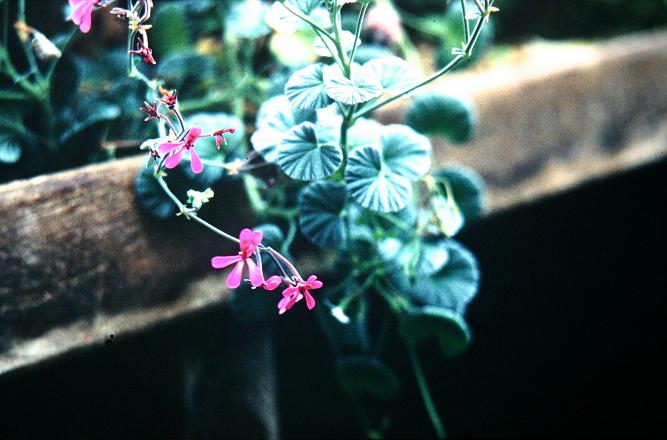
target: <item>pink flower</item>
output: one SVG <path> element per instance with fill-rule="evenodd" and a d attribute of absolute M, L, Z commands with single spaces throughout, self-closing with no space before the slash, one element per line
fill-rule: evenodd
<path fill-rule="evenodd" d="M 277 275 L 272 275 L 269 279 L 265 280 L 264 281 L 261 286 L 263 289 L 271 291 L 276 289 L 282 282 L 282 281 L 281 277 Z"/>
<path fill-rule="evenodd" d="M 220 269 L 236 264 L 226 279 L 226 285 L 230 288 L 237 288 L 241 283 L 244 266 L 248 266 L 249 279 L 253 287 L 259 287 L 265 284 L 270 287 L 273 286 L 271 290 L 275 289 L 279 285 L 279 281 L 276 285 L 274 276 L 265 281 L 260 269 L 252 258 L 253 253 L 260 244 L 263 238 L 263 233 L 259 231 L 253 231 L 245 227 L 241 232 L 239 237 L 240 243 L 240 251 L 238 255 L 230 256 L 217 256 L 212 258 L 211 263 L 213 268 Z"/>
<path fill-rule="evenodd" d="M 213 133 L 217 149 L 221 149 L 220 148 L 223 141 L 224 141 L 226 145 L 226 141 L 223 135 L 225 133 L 230 133 L 234 134 L 235 130 L 234 128 L 224 128 L 219 130 L 218 130 Z"/>
<path fill-rule="evenodd" d="M 152 54 L 152 49 L 148 45 L 143 42 L 141 38 L 137 38 L 137 42 L 140 48 L 136 50 L 130 50 L 129 53 L 134 54 L 141 55 L 143 63 L 149 63 L 155 65 L 157 63 Z"/>
<path fill-rule="evenodd" d="M 283 314 L 288 310 L 296 303 L 305 297 L 307 308 L 310 310 L 314 308 L 316 303 L 309 291 L 321 288 L 323 284 L 315 275 L 311 275 L 306 281 L 298 280 L 296 285 L 287 287 L 282 293 L 283 297 L 278 304 L 279 314 Z"/>
<path fill-rule="evenodd" d="M 176 150 L 173 154 L 166 159 L 165 166 L 170 169 L 175 168 L 179 163 L 183 154 L 186 150 L 190 152 L 191 166 L 193 173 L 197 174 L 203 172 L 203 166 L 199 157 L 196 152 L 194 145 L 201 133 L 201 128 L 194 126 L 192 126 L 183 141 L 175 142 L 167 142 L 159 145 L 158 149 L 162 153 L 168 153 Z"/>
<path fill-rule="evenodd" d="M 92 13 L 93 7 L 99 4 L 101 0 L 69 0 L 69 4 L 73 9 L 70 18 L 77 26 L 78 24 L 82 33 L 89 33 L 92 23 Z"/>

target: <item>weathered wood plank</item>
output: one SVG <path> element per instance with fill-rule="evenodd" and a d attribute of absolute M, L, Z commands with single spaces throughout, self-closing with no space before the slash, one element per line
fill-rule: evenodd
<path fill-rule="evenodd" d="M 216 302 L 222 298 L 198 298 L 196 294 L 188 295 L 186 287 L 195 275 L 209 269 L 209 259 L 214 253 L 231 251 L 233 246 L 222 240 L 217 240 L 201 228 L 190 228 L 182 234 L 183 222 L 181 218 L 161 224 L 150 220 L 138 208 L 134 193 L 134 180 L 144 158 L 131 158 L 16 182 L 0 186 L 0 341 L 0 373 L 97 341 L 107 332 L 136 329 L 200 306 L 202 302 Z M 223 203 L 229 228 L 232 232 L 241 228 L 241 220 L 248 217 L 243 210 L 244 203 L 237 197 Z"/>

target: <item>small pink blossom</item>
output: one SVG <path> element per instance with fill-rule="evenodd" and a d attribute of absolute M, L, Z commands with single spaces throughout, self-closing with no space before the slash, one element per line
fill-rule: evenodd
<path fill-rule="evenodd" d="M 213 133 L 217 149 L 220 149 L 222 142 L 224 141 L 226 145 L 226 140 L 223 135 L 225 133 L 230 133 L 234 134 L 235 130 L 234 128 L 225 128 L 218 130 Z"/>
<path fill-rule="evenodd" d="M 213 268 L 220 269 L 235 264 L 234 268 L 229 274 L 226 280 L 227 287 L 232 288 L 237 288 L 241 283 L 244 266 L 248 266 L 249 279 L 253 287 L 258 287 L 266 285 L 269 287 L 273 286 L 271 290 L 278 288 L 279 282 L 276 285 L 274 277 L 264 280 L 261 270 L 252 258 L 255 249 L 259 246 L 263 238 L 263 233 L 260 231 L 253 231 L 245 227 L 241 232 L 239 238 L 240 251 L 238 255 L 228 256 L 216 256 L 211 259 L 211 264 Z"/>
<path fill-rule="evenodd" d="M 195 150 L 194 145 L 201 133 L 201 128 L 195 126 L 191 127 L 183 141 L 175 142 L 167 142 L 159 145 L 158 149 L 162 153 L 168 153 L 176 150 L 173 154 L 166 159 L 165 166 L 170 169 L 175 168 L 179 163 L 183 154 L 186 150 L 190 152 L 190 159 L 192 172 L 199 175 L 203 170 L 203 166 L 201 161 Z"/>
<path fill-rule="evenodd" d="M 157 63 L 152 54 L 152 49 L 140 38 L 138 38 L 137 41 L 139 49 L 135 50 L 130 50 L 129 53 L 134 54 L 141 55 L 143 63 L 149 63 L 155 65 Z"/>
<path fill-rule="evenodd" d="M 314 308 L 316 303 L 309 291 L 321 288 L 323 284 L 315 275 L 311 275 L 306 281 L 302 280 L 298 280 L 296 285 L 287 287 L 282 293 L 283 297 L 278 304 L 279 314 L 283 314 L 295 304 L 305 297 L 307 307 L 310 311 Z"/>
<path fill-rule="evenodd" d="M 281 277 L 277 275 L 273 275 L 264 281 L 261 286 L 263 289 L 271 291 L 275 290 L 282 282 L 282 281 Z"/>
<path fill-rule="evenodd" d="M 69 0 L 69 4 L 72 8 L 72 12 L 69 18 L 80 28 L 81 32 L 86 33 L 90 31 L 92 23 L 92 13 L 93 7 L 99 4 L 101 0 Z"/>

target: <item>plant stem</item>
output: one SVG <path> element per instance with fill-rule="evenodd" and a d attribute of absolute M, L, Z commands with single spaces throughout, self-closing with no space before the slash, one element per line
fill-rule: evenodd
<path fill-rule="evenodd" d="M 297 8 L 292 7 L 290 4 L 283 0 L 281 3 L 287 10 L 307 23 L 317 32 L 321 32 L 322 34 L 333 42 L 335 42 L 334 38 L 324 29 L 310 18 Z"/>
<path fill-rule="evenodd" d="M 407 349 L 415 376 L 417 382 L 422 396 L 423 401 L 437 436 L 440 440 L 446 438 L 446 433 L 442 423 L 438 415 L 430 393 L 416 349 L 413 343 L 409 342 L 406 342 Z"/>
<path fill-rule="evenodd" d="M 361 30 L 363 25 L 363 21 L 368 8 L 371 3 L 367 3 L 362 6 L 359 14 L 356 26 L 355 37 L 353 43 L 352 50 L 350 56 L 350 66 L 354 62 L 355 54 L 356 56 L 357 46 Z"/>
<path fill-rule="evenodd" d="M 215 233 L 231 241 L 238 243 L 241 241 L 237 238 L 232 236 L 217 228 L 201 218 L 194 212 L 188 212 L 187 207 L 183 204 L 180 201 L 173 193 L 168 186 L 163 177 L 158 174 L 154 176 L 163 190 L 179 209 L 181 212 L 186 213 L 187 218 L 192 219 L 204 226 Z"/>
<path fill-rule="evenodd" d="M 404 90 L 369 107 L 363 109 L 354 114 L 353 121 L 361 117 L 410 93 L 415 90 L 432 82 L 453 69 L 455 67 L 465 58 L 470 55 L 470 52 L 478 39 L 485 21 L 485 17 L 480 17 L 474 29 L 470 38 L 467 42 L 463 51 L 465 54 L 458 54 L 445 66 L 424 80 Z"/>

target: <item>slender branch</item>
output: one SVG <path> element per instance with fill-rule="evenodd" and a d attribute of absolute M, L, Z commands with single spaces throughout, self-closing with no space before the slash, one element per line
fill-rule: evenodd
<path fill-rule="evenodd" d="M 368 8 L 371 3 L 367 3 L 362 6 L 359 14 L 356 26 L 355 37 L 353 43 L 352 50 L 350 56 L 350 66 L 353 64 L 357 49 L 360 33 L 363 25 L 363 21 Z"/>
<path fill-rule="evenodd" d="M 467 17 L 467 0 L 461 0 L 462 17 L 465 37 L 464 41 L 469 41 L 470 35 L 470 28 Z"/>
<path fill-rule="evenodd" d="M 335 43 L 335 39 L 323 28 L 300 10 L 291 6 L 287 1 L 284 0 L 280 2 L 287 10 L 307 23 L 316 31 L 320 32 L 330 40 Z"/>
<path fill-rule="evenodd" d="M 442 423 L 439 417 L 430 393 L 417 352 L 413 343 L 407 342 L 406 344 L 414 374 L 422 396 L 423 401 L 435 430 L 438 438 L 442 439 L 446 438 L 446 432 Z"/>

